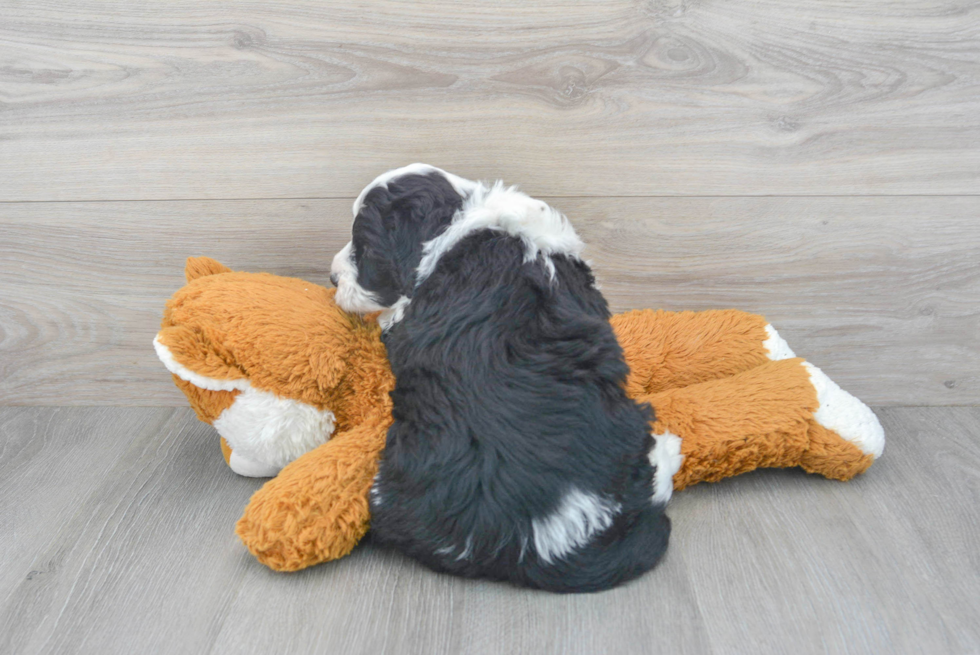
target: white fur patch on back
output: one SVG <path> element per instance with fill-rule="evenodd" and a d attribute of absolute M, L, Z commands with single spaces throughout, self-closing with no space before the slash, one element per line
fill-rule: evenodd
<path fill-rule="evenodd" d="M 863 453 L 873 455 L 876 460 L 882 455 L 885 442 L 884 431 L 877 417 L 869 407 L 839 386 L 818 368 L 805 361 L 803 365 L 809 373 L 811 382 L 816 390 L 819 406 L 813 418 L 824 427 L 835 432 L 860 448 Z"/>
<path fill-rule="evenodd" d="M 223 411 L 213 423 L 219 434 L 227 441 L 233 452 L 241 451 L 240 455 L 249 460 L 281 468 L 307 452 L 329 440 L 335 428 L 335 415 L 328 410 L 319 410 L 308 404 L 249 387 L 239 394 L 232 405 Z"/>
<path fill-rule="evenodd" d="M 430 165 L 422 163 L 415 163 L 396 169 L 390 170 L 378 176 L 368 185 L 363 189 L 355 200 L 352 208 L 355 218 L 362 208 L 365 197 L 373 189 L 380 186 L 387 187 L 389 182 L 402 176 L 411 174 L 424 175 L 435 172 L 439 173 L 444 176 L 459 194 L 464 197 L 480 186 L 480 183 L 462 178 Z"/>
<path fill-rule="evenodd" d="M 768 338 L 763 342 L 763 346 L 767 349 L 769 359 L 775 361 L 794 358 L 796 355 L 786 342 L 770 324 L 766 324 L 765 328 Z"/>
<path fill-rule="evenodd" d="M 655 445 L 649 454 L 649 459 L 652 465 L 656 467 L 652 500 L 655 504 L 666 504 L 672 496 L 674 475 L 678 472 L 682 464 L 684 457 L 681 453 L 682 438 L 666 430 L 663 434 L 653 434 Z"/>
<path fill-rule="evenodd" d="M 194 372 L 176 361 L 172 353 L 160 340 L 159 335 L 154 338 L 153 343 L 157 356 L 168 370 L 182 379 L 202 389 L 214 391 L 232 391 L 237 390 L 242 391 L 250 386 L 247 379 L 219 379 L 207 377 Z"/>
<path fill-rule="evenodd" d="M 532 520 L 534 546 L 538 554 L 545 563 L 549 563 L 588 543 L 591 538 L 611 526 L 614 516 L 620 511 L 620 505 L 609 499 L 605 499 L 595 494 L 572 488 L 563 498 L 558 508 L 552 513 L 545 517 Z"/>
<path fill-rule="evenodd" d="M 512 187 L 505 187 L 500 181 L 491 187 L 481 186 L 469 195 L 448 228 L 437 237 L 423 244 L 423 254 L 416 275 L 416 285 L 420 284 L 432 273 L 441 257 L 467 236 L 482 229 L 499 230 L 521 239 L 525 247 L 525 262 L 531 262 L 541 255 L 545 258 L 545 265 L 553 277 L 554 269 L 549 257 L 555 254 L 563 254 L 578 259 L 584 246 L 568 219 L 560 212 L 542 201 L 534 199 Z"/>

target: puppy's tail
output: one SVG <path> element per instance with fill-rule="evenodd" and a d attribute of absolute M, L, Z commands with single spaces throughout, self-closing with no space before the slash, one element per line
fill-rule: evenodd
<path fill-rule="evenodd" d="M 659 562 L 667 548 L 671 526 L 669 518 L 665 515 L 661 504 L 651 504 L 632 516 L 619 515 L 611 528 L 588 544 L 556 562 L 549 564 L 539 563 L 528 571 L 527 585 L 558 593 L 595 592 L 611 588 L 637 577 L 651 569 Z"/>

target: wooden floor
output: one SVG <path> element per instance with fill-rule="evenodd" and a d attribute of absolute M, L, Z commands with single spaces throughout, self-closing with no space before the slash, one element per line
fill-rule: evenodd
<path fill-rule="evenodd" d="M 787 653 L 980 653 L 980 32 L 980 4 L 971 0 L 845 0 L 786 3 L 778 0 L 379 0 L 363 4 L 337 0 L 195 1 L 0 0 L 0 653 L 457 653 Z M 208 254 L 239 270 L 265 270 L 326 283 L 330 258 L 349 238 L 351 200 L 380 171 L 422 160 L 471 178 L 503 178 L 563 209 L 587 243 L 586 253 L 613 308 L 703 309 L 733 307 L 765 314 L 795 350 L 880 412 L 889 437 L 885 457 L 860 479 L 842 485 L 791 471 L 769 471 L 683 492 L 672 501 L 673 542 L 660 568 L 625 588 L 596 596 L 560 597 L 432 575 L 395 554 L 365 546 L 345 560 L 294 575 L 276 575 L 253 561 L 233 534 L 234 523 L 258 482 L 233 476 L 221 461 L 212 431 L 195 420 L 150 347 L 165 301 L 183 282 L 183 260 Z"/>
<path fill-rule="evenodd" d="M 793 470 L 759 471 L 717 484 L 697 486 L 678 494 L 671 503 L 672 545 L 660 567 L 626 587 L 596 595 L 560 596 L 434 574 L 396 554 L 365 545 L 346 559 L 294 574 L 276 574 L 254 561 L 233 533 L 234 523 L 258 481 L 235 476 L 223 464 L 213 432 L 186 409 L 138 408 L 0 408 L 0 553 L 0 652 L 5 653 L 562 653 L 975 653 L 980 651 L 980 408 L 892 408 L 877 410 L 890 439 L 884 457 L 863 476 L 849 483 L 832 482 Z"/>

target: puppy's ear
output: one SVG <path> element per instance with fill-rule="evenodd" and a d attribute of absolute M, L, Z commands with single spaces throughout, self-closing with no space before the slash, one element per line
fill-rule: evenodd
<path fill-rule="evenodd" d="M 414 175 L 401 178 L 388 185 L 391 196 L 391 210 L 388 217 L 397 233 L 395 256 L 400 269 L 412 271 L 412 282 L 414 286 L 414 275 L 422 257 L 423 245 L 443 232 L 451 223 L 454 215 L 462 206 L 463 198 L 441 173 L 431 173 L 424 175 Z"/>
<path fill-rule="evenodd" d="M 367 195 L 354 223 L 352 239 L 353 249 L 352 255 L 357 267 L 357 281 L 360 286 L 374 294 L 379 304 L 385 307 L 391 306 L 402 294 L 410 294 L 414 281 L 414 272 L 405 270 L 399 260 L 397 251 L 398 235 L 397 220 L 393 220 L 391 207 L 384 189 L 380 189 Z"/>
<path fill-rule="evenodd" d="M 371 190 L 365 197 L 355 221 L 352 240 L 360 285 L 377 296 L 383 306 L 389 307 L 402 296 L 412 297 L 414 291 L 416 271 L 421 260 L 424 244 L 437 236 L 449 226 L 455 213 L 462 207 L 463 198 L 441 173 L 432 173 L 424 175 L 406 175 Z"/>

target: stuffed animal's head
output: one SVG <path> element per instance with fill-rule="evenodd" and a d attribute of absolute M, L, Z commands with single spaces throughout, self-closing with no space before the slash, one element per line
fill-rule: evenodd
<path fill-rule="evenodd" d="M 391 376 L 376 321 L 344 313 L 334 302 L 334 291 L 299 279 L 233 271 L 210 258 L 190 258 L 185 270 L 188 283 L 167 302 L 160 332 L 153 341 L 157 353 L 201 420 L 212 424 L 227 443 L 226 460 L 237 473 L 259 477 L 275 475 L 282 466 L 329 439 L 337 429 L 348 429 L 378 407 L 378 402 L 391 388 Z"/>

